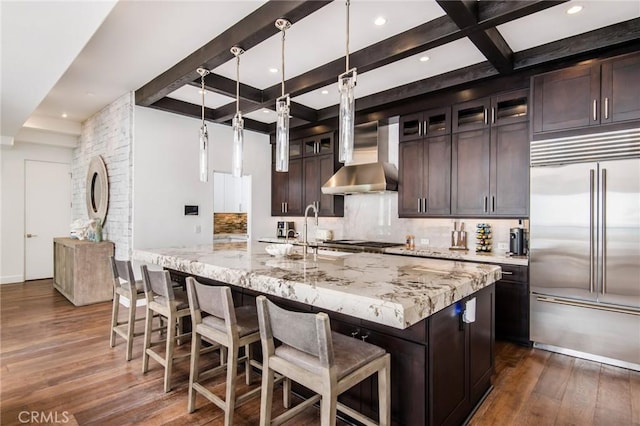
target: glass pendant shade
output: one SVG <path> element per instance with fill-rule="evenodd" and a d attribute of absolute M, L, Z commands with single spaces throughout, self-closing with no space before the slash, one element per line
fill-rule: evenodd
<path fill-rule="evenodd" d="M 235 177 L 242 177 L 243 161 L 243 121 L 242 116 L 239 111 L 234 117 L 232 123 L 233 132 L 232 163 L 232 175 Z"/>
<path fill-rule="evenodd" d="M 276 172 L 288 172 L 289 158 L 289 116 L 290 108 L 289 95 L 284 95 L 286 96 L 277 99 L 276 104 L 277 119 L 276 124 L 276 143 L 275 162 Z"/>
<path fill-rule="evenodd" d="M 338 78 L 338 83 L 340 96 L 339 119 L 339 162 L 347 164 L 351 163 L 353 159 L 354 139 L 355 100 L 355 96 L 354 89 L 356 85 L 356 71 L 353 69 L 347 73 L 341 74 Z"/>
<path fill-rule="evenodd" d="M 208 133 L 207 129 L 206 124 L 203 124 L 200 129 L 200 134 L 199 157 L 199 171 L 200 181 L 204 183 L 208 182 Z"/>

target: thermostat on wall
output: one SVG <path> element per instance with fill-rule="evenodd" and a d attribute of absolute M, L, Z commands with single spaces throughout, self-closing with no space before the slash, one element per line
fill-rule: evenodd
<path fill-rule="evenodd" d="M 185 205 L 184 210 L 184 214 L 187 215 L 198 215 L 198 205 Z"/>

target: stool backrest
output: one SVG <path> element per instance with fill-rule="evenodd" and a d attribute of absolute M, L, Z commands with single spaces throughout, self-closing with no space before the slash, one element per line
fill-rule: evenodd
<path fill-rule="evenodd" d="M 289 346 L 319 358 L 320 362 L 323 366 L 329 367 L 333 365 L 334 360 L 329 317 L 324 313 L 304 313 L 289 311 L 279 307 L 270 301 L 264 296 L 259 296 L 256 300 L 261 337 L 263 344 L 267 343 L 266 350 L 268 355 L 272 355 L 274 350 L 273 342 L 274 338 Z"/>
<path fill-rule="evenodd" d="M 110 262 L 112 267 L 113 277 L 113 282 L 114 288 L 118 288 L 123 286 L 123 284 L 127 284 L 128 288 L 133 290 L 135 293 L 135 278 L 133 272 L 132 266 L 130 261 L 117 260 L 112 256 L 110 256 Z"/>
<path fill-rule="evenodd" d="M 150 301 L 154 299 L 156 295 L 163 297 L 168 301 L 174 301 L 175 297 L 169 272 L 165 270 L 160 271 L 148 270 L 147 265 L 142 265 L 141 269 L 143 280 L 143 285 L 146 297 Z"/>
<path fill-rule="evenodd" d="M 187 293 L 192 314 L 192 319 L 197 323 L 201 322 L 202 312 L 206 313 L 215 317 L 225 322 L 225 328 L 230 332 L 236 332 L 237 321 L 234 306 L 231 290 L 229 286 L 216 286 L 206 285 L 199 282 L 192 277 L 188 277 L 186 280 Z"/>

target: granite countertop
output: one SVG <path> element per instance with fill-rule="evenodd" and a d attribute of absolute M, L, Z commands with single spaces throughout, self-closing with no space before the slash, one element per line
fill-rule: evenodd
<path fill-rule="evenodd" d="M 404 329 L 501 278 L 500 266 L 405 256 L 390 256 L 383 254 L 355 253 L 351 254 L 327 252 L 303 257 L 301 249 L 296 248 L 298 255 L 293 257 L 275 258 L 266 253 L 265 248 L 268 244 L 255 242 L 251 243 L 233 242 L 189 247 L 134 250 L 132 258 L 137 261 L 153 264 L 314 306 L 400 329 Z"/>
<path fill-rule="evenodd" d="M 400 244 L 398 247 L 393 247 L 384 249 L 385 254 L 401 255 L 408 256 L 454 260 L 460 260 L 474 262 L 504 264 L 524 266 L 528 266 L 529 261 L 527 256 L 520 256 L 514 257 L 508 255 L 504 252 L 477 253 L 473 250 L 464 251 L 458 250 L 450 250 L 446 248 L 416 246 L 414 250 L 409 250 Z M 285 238 L 261 238 L 258 240 L 262 242 L 281 243 L 285 243 Z M 291 239 L 286 242 L 296 245 L 300 243 L 296 239 Z M 322 247 L 322 242 L 319 242 L 317 246 Z"/>

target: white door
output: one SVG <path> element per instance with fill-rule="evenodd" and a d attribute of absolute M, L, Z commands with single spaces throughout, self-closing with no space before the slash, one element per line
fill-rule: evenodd
<path fill-rule="evenodd" d="M 68 236 L 71 222 L 71 177 L 70 164 L 27 160 L 25 164 L 25 281 L 53 277 L 53 238 Z"/>

